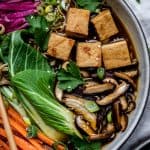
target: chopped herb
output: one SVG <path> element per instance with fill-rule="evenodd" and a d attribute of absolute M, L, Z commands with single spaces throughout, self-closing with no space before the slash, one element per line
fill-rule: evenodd
<path fill-rule="evenodd" d="M 27 137 L 30 138 L 37 137 L 38 128 L 34 125 L 30 125 L 27 129 Z"/>
<path fill-rule="evenodd" d="M 97 12 L 97 9 L 100 9 L 102 4 L 103 4 L 103 0 L 85 0 L 87 1 L 83 0 L 78 0 L 76 1 L 79 7 L 90 10 L 92 12 Z"/>
<path fill-rule="evenodd" d="M 71 62 L 67 65 L 67 69 L 65 70 L 66 69 L 62 69 L 58 72 L 57 77 L 58 75 L 58 86 L 59 88 L 67 91 L 70 92 L 78 86 L 83 84 L 84 82 L 82 77 L 81 76 L 79 68 L 78 68 L 74 62 L 70 61 Z"/>

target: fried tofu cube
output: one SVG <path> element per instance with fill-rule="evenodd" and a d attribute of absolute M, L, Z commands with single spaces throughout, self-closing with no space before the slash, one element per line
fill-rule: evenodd
<path fill-rule="evenodd" d="M 84 37 L 88 36 L 88 27 L 89 25 L 90 11 L 88 10 L 73 8 L 70 8 L 67 15 L 66 31 L 66 32 L 69 36 Z"/>
<path fill-rule="evenodd" d="M 102 41 L 109 38 L 114 35 L 118 33 L 119 32 L 115 23 L 111 14 L 110 10 L 105 10 L 101 12 L 100 12 L 97 16 L 90 21 L 93 23 L 96 30 L 99 36 L 99 37 Z"/>
<path fill-rule="evenodd" d="M 102 55 L 105 68 L 109 70 L 110 69 L 111 69 L 127 66 L 131 64 L 131 61 L 129 52 L 127 43 L 124 39 L 123 41 L 115 42 L 116 43 L 107 44 L 102 46 Z"/>
<path fill-rule="evenodd" d="M 54 33 L 52 33 L 50 39 L 49 38 L 48 48 L 48 52 L 47 50 L 48 55 L 49 55 L 56 58 L 63 60 L 68 60 L 72 49 L 75 43 L 75 40 L 65 37 L 58 35 Z"/>
<path fill-rule="evenodd" d="M 101 57 L 101 43 L 99 42 L 92 43 L 88 43 L 80 42 L 79 44 L 78 42 L 77 48 L 77 52 L 76 57 L 77 65 L 80 67 L 97 67 L 101 66 L 102 62 Z"/>

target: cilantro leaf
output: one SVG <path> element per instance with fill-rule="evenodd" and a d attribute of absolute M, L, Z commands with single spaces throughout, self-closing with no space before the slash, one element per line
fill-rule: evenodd
<path fill-rule="evenodd" d="M 38 128 L 34 125 L 30 125 L 27 129 L 27 137 L 30 138 L 37 137 Z"/>
<path fill-rule="evenodd" d="M 49 36 L 49 24 L 46 19 L 42 16 L 38 16 L 32 15 L 30 16 L 29 16 L 26 18 L 29 24 L 30 25 L 28 30 L 33 36 L 37 45 L 39 46 L 41 50 L 46 50 L 47 48 Z"/>
<path fill-rule="evenodd" d="M 74 62 L 70 61 L 71 62 L 67 65 L 67 69 L 65 70 L 66 69 L 61 69 L 58 73 L 57 75 L 59 83 L 58 81 L 58 84 L 59 88 L 67 91 L 70 92 L 78 86 L 84 83 L 83 78 L 81 76 L 79 68 L 78 68 Z"/>
<path fill-rule="evenodd" d="M 70 142 L 74 145 L 75 149 L 76 150 L 100 150 L 101 148 L 101 142 L 99 141 L 88 142 L 86 139 L 82 140 L 76 137 L 71 137 L 71 138 Z"/>
<path fill-rule="evenodd" d="M 97 9 L 101 7 L 102 1 L 103 0 L 85 0 L 87 1 L 83 0 L 78 0 L 76 1 L 79 7 L 90 10 L 92 12 L 96 12 Z"/>

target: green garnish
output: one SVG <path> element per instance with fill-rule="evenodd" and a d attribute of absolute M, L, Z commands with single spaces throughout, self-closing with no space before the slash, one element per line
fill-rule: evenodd
<path fill-rule="evenodd" d="M 68 65 L 67 66 L 66 71 L 65 69 L 61 69 L 58 73 L 57 75 L 58 79 L 58 86 L 59 88 L 67 91 L 70 92 L 74 89 L 80 85 L 82 85 L 84 82 L 82 77 L 81 76 L 80 71 L 79 69 L 73 61 L 70 61 Z"/>
<path fill-rule="evenodd" d="M 90 112 L 95 112 L 99 111 L 100 108 L 99 107 L 94 101 L 86 101 L 85 104 L 86 109 Z"/>
<path fill-rule="evenodd" d="M 105 75 L 105 69 L 101 67 L 97 69 L 97 75 L 100 80 L 103 80 Z"/>
<path fill-rule="evenodd" d="M 112 111 L 109 111 L 107 114 L 107 119 L 108 123 L 112 123 Z"/>
<path fill-rule="evenodd" d="M 78 0 L 76 1 L 79 7 L 90 10 L 92 12 L 97 12 L 97 9 L 100 9 L 103 3 L 103 0 Z"/>
<path fill-rule="evenodd" d="M 32 138 L 37 137 L 38 128 L 34 125 L 30 125 L 27 129 L 27 136 L 28 138 Z"/>

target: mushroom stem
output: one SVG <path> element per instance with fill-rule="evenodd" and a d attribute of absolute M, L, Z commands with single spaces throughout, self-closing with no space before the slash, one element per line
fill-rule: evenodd
<path fill-rule="evenodd" d="M 89 135 L 91 135 L 95 134 L 95 133 L 91 127 L 83 120 L 82 116 L 77 116 L 76 119 L 76 123 L 79 128 L 80 128 Z"/>
<path fill-rule="evenodd" d="M 128 84 L 124 82 L 122 82 L 115 90 L 114 92 L 103 98 L 103 99 L 95 101 L 97 102 L 97 104 L 104 106 L 112 103 L 117 100 L 117 98 L 124 94 L 127 90 L 129 88 L 129 84 Z"/>

